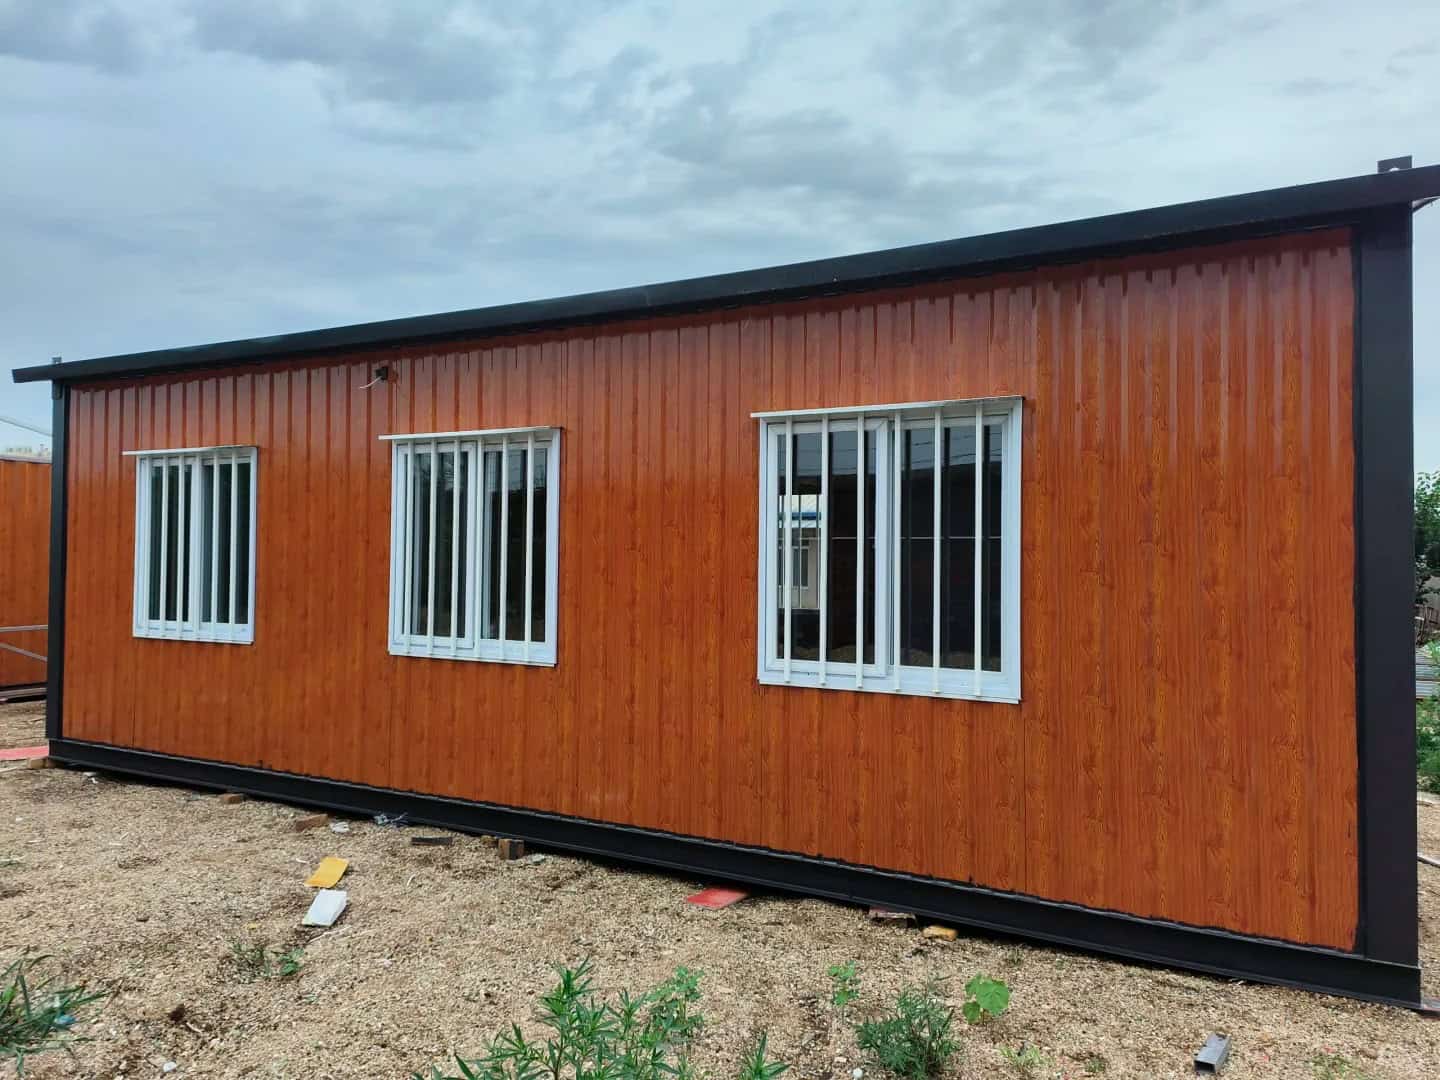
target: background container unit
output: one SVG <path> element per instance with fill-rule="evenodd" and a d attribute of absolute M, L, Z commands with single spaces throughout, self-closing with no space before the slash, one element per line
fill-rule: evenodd
<path fill-rule="evenodd" d="M 1410 625 L 1411 342 L 1410 221 L 1413 202 L 1440 193 L 1440 169 L 1428 167 L 715 278 L 278 337 L 21 369 L 15 377 L 56 381 L 55 622 L 64 664 L 52 664 L 50 736 L 61 760 L 504 834 L 700 873 L 868 902 L 1123 955 L 1405 1004 L 1419 1004 Z M 757 684 L 758 412 L 995 397 L 1023 398 L 1019 704 Z M 387 648 L 392 434 L 536 427 L 561 430 L 557 663 L 532 667 L 393 655 Z M 132 551 L 137 451 L 234 445 L 257 447 L 254 642 L 243 646 L 132 637 Z"/>
<path fill-rule="evenodd" d="M 51 469 L 49 460 L 0 454 L 0 627 L 38 626 L 42 629 L 0 633 L 0 645 L 9 645 L 35 655 L 46 656 L 46 633 L 50 520 Z M 45 662 L 0 647 L 0 689 L 45 684 L 46 678 Z"/>

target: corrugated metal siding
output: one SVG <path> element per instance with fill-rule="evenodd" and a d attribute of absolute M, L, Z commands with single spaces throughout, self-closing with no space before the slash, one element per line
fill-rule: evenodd
<path fill-rule="evenodd" d="M 1357 915 L 1350 248 L 1339 231 L 817 301 L 528 336 L 101 385 L 74 391 L 66 735 L 79 738 L 527 807 L 848 860 L 1189 923 L 1344 948 L 1353 945 Z M 751 411 L 1007 394 L 1024 394 L 1023 704 L 1011 706 L 761 686 L 755 680 L 757 434 Z M 389 657 L 386 647 L 389 452 L 379 433 L 533 425 L 563 426 L 559 665 L 546 669 Z M 252 648 L 133 639 L 129 636 L 134 467 L 121 450 L 233 442 L 260 446 L 257 638 Z M 360 391 L 378 361 L 391 364 L 395 381 Z"/>
<path fill-rule="evenodd" d="M 49 518 L 51 470 L 48 462 L 0 458 L 0 626 L 45 625 L 48 617 Z M 0 688 L 45 682 L 46 664 L 0 648 Z M 46 631 L 0 634 L 0 641 L 43 656 L 47 653 Z"/>

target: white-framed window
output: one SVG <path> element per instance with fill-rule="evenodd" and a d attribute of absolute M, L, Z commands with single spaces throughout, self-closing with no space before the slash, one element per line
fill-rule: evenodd
<path fill-rule="evenodd" d="M 392 443 L 392 521 L 389 605 L 389 650 L 399 655 L 550 665 L 556 664 L 560 431 L 552 427 L 382 436 Z"/>
<path fill-rule="evenodd" d="M 133 615 L 133 635 L 143 637 L 250 644 L 254 639 L 257 449 L 251 445 L 125 452 L 136 459 L 136 516 Z"/>
<path fill-rule="evenodd" d="M 758 678 L 764 683 L 1017 702 L 1020 696 L 1020 461 L 1022 402 L 1018 397 L 755 414 L 760 423 Z"/>

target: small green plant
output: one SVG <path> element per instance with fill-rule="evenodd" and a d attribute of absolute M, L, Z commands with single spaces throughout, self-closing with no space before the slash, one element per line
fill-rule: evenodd
<path fill-rule="evenodd" d="M 557 984 L 539 999 L 538 1021 L 550 1032 L 543 1040 L 527 1038 L 517 1023 L 494 1037 L 479 1057 L 454 1059 L 458 1073 L 447 1073 L 433 1065 L 427 1073 L 413 1073 L 413 1080 L 694 1080 L 695 1074 L 688 1057 L 689 1047 L 704 1021 L 699 1009 L 699 974 L 683 967 L 655 988 L 635 996 L 624 990 L 612 999 L 603 998 L 593 985 L 593 965 L 588 959 L 574 967 L 557 967 Z M 742 1061 L 741 1080 L 775 1080 L 787 1066 L 769 1059 L 766 1034 L 760 1033 Z"/>
<path fill-rule="evenodd" d="M 1092 1053 L 1087 1056 L 1083 1063 L 1084 1072 L 1088 1075 L 1101 1075 L 1107 1072 L 1108 1066 L 1108 1060 L 1101 1055 Z"/>
<path fill-rule="evenodd" d="M 768 1035 L 762 1031 L 756 1038 L 751 1047 L 742 1060 L 737 1080 L 774 1080 L 788 1069 L 788 1065 L 782 1062 L 770 1060 L 768 1056 Z"/>
<path fill-rule="evenodd" d="M 297 946 L 283 951 L 276 949 L 273 953 L 263 941 L 247 941 L 237 938 L 231 941 L 229 959 L 239 978 L 246 982 L 258 979 L 284 979 L 298 975 L 303 965 L 303 948 Z"/>
<path fill-rule="evenodd" d="M 859 980 L 857 963 L 853 960 L 842 964 L 832 965 L 827 971 L 832 983 L 831 1003 L 842 1010 L 859 996 Z"/>
<path fill-rule="evenodd" d="M 928 1080 L 941 1074 L 950 1060 L 960 1048 L 960 1042 L 953 1036 L 954 1010 L 941 999 L 933 983 L 922 987 L 913 987 L 902 990 L 890 1012 L 876 1019 L 863 1021 L 856 1025 L 857 1045 L 880 1067 L 905 1080 Z"/>
<path fill-rule="evenodd" d="M 1011 994 L 1009 987 L 1003 980 L 993 979 L 982 974 L 977 974 L 966 983 L 965 989 L 966 999 L 962 1007 L 962 1013 L 967 1022 L 973 1024 L 1000 1016 L 1008 1008 Z"/>
<path fill-rule="evenodd" d="M 289 978 L 298 974 L 303 966 L 303 949 L 297 946 L 285 951 L 278 956 L 275 967 L 277 978 Z"/>
<path fill-rule="evenodd" d="M 1327 1051 L 1318 1052 L 1309 1060 L 1316 1080 L 1369 1080 L 1368 1076 L 1343 1055 Z"/>
<path fill-rule="evenodd" d="M 1000 1053 L 1009 1065 L 1022 1077 L 1030 1078 L 1040 1075 L 1040 1071 L 1051 1064 L 1051 1060 L 1036 1046 L 1024 1045 L 1017 1049 L 1006 1046 L 1000 1047 Z"/>
<path fill-rule="evenodd" d="M 14 1060 L 17 1075 L 23 1075 L 27 1059 L 43 1052 L 59 1049 L 70 1050 L 70 1043 L 79 1038 L 73 1031 L 81 1010 L 107 996 L 103 991 L 93 991 L 82 985 L 60 985 L 56 977 L 43 977 L 35 981 L 37 970 L 47 958 L 22 956 L 0 973 L 0 1061 Z"/>

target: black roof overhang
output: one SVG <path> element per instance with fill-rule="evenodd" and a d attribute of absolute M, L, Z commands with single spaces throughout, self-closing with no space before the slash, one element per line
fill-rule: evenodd
<path fill-rule="evenodd" d="M 820 296 L 1155 250 L 1343 224 L 1376 209 L 1440 196 L 1440 166 L 1429 166 L 1288 187 L 886 250 L 651 285 L 271 336 L 25 367 L 14 370 L 15 382 L 80 380 L 219 366 L 296 356 L 486 336 Z"/>

